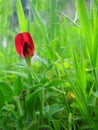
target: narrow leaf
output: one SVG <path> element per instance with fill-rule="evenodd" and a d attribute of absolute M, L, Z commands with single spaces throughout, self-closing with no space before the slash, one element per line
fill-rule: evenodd
<path fill-rule="evenodd" d="M 94 32 L 95 36 L 94 34 L 94 46 L 93 55 L 94 67 L 96 66 L 97 57 L 98 53 L 97 54 L 98 50 L 98 10 L 97 12 L 97 17 L 96 15 L 95 25 L 94 30 L 95 28 Z"/>
<path fill-rule="evenodd" d="M 50 40 L 53 40 L 55 38 L 56 24 L 56 18 L 57 20 L 56 13 L 56 0 L 50 0 Z"/>
<path fill-rule="evenodd" d="M 0 110 L 4 105 L 4 96 L 0 88 Z"/>
<path fill-rule="evenodd" d="M 16 3 L 17 12 L 18 18 L 19 23 L 21 32 L 25 32 L 27 29 L 26 25 L 26 21 L 23 9 L 21 2 L 21 0 L 17 0 Z"/>
<path fill-rule="evenodd" d="M 81 26 L 83 27 L 81 28 L 83 32 L 86 37 L 87 41 L 87 44 L 90 56 L 92 62 L 92 39 L 91 30 L 90 23 L 88 17 L 86 6 L 84 0 L 77 0 L 77 5 L 79 17 Z"/>
<path fill-rule="evenodd" d="M 11 88 L 8 84 L 4 82 L 0 82 L 0 89 L 3 93 L 4 97 L 5 95 L 5 100 L 7 101 L 11 101 L 13 97 L 13 92 Z"/>
<path fill-rule="evenodd" d="M 32 10 L 34 14 L 34 16 L 39 27 L 47 42 L 48 44 L 49 42 L 49 41 L 47 33 L 45 26 L 43 22 L 36 9 L 34 5 L 33 0 L 32 0 L 31 5 L 32 3 Z"/>

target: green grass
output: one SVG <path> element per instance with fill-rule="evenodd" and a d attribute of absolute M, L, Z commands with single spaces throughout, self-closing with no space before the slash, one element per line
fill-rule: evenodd
<path fill-rule="evenodd" d="M 29 15 L 28 17 L 24 14 L 24 10 L 20 0 L 16 0 L 16 4 L 11 0 L 9 0 L 9 6 L 5 0 L 1 0 L 0 3 L 0 70 L 0 130 L 65 130 L 98 130 L 98 63 L 98 51 L 97 47 L 98 41 L 98 0 L 93 0 L 88 4 L 83 0 L 73 0 L 69 2 L 69 0 L 61 1 L 63 0 L 28 0 L 30 9 L 33 15 L 32 18 Z M 32 62 L 31 67 L 28 66 L 24 58 L 19 57 L 15 49 L 15 37 L 18 33 L 28 31 L 34 40 L 35 46 L 35 54 L 32 58 Z M 11 22 L 12 15 L 15 11 L 17 12 L 18 24 L 14 24 L 13 19 Z M 68 7 L 68 3 L 71 3 L 71 8 L 68 9 L 71 10 L 71 17 L 70 15 L 70 11 L 65 11 Z M 75 12 L 78 16 L 74 22 Z M 15 4 L 16 8 L 13 7 Z"/>

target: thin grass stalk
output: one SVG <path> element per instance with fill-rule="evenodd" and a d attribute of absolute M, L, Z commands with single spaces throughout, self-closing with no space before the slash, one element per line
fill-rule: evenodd
<path fill-rule="evenodd" d="M 34 5 L 34 4 L 33 0 L 31 0 L 31 7 L 34 14 L 34 17 L 41 31 L 47 42 L 47 44 L 50 44 L 47 32 L 45 26 L 43 22 L 36 9 Z"/>
<path fill-rule="evenodd" d="M 20 26 L 20 30 L 21 32 L 25 32 L 27 29 L 27 25 L 26 20 L 23 9 L 21 2 L 21 0 L 17 0 L 16 3 L 17 12 L 19 24 Z"/>
<path fill-rule="evenodd" d="M 65 95 L 64 85 L 60 85 L 63 93 L 61 93 L 61 97 L 62 96 L 64 100 L 64 104 L 66 104 L 66 108 L 69 114 L 70 110 L 70 108 L 68 104 L 68 102 Z M 59 78 L 61 78 L 61 76 L 59 70 L 56 68 L 57 73 Z"/>
<path fill-rule="evenodd" d="M 56 10 L 57 2 L 56 1 L 58 0 L 50 0 L 50 40 L 53 40 L 55 38 L 56 30 L 56 20 L 57 22 Z"/>
<path fill-rule="evenodd" d="M 93 121 L 92 121 L 90 116 L 89 113 L 87 105 L 87 101 L 86 103 L 85 98 L 84 99 L 82 95 L 81 94 L 81 90 L 79 93 L 79 88 L 78 90 L 75 84 L 74 84 L 70 77 L 63 64 L 62 65 L 63 69 L 72 87 L 72 89 L 76 97 L 76 99 L 80 109 L 79 108 L 81 115 L 82 113 L 83 118 L 84 116 L 86 121 L 86 118 L 88 123 L 91 127 L 91 121 L 93 125 Z"/>

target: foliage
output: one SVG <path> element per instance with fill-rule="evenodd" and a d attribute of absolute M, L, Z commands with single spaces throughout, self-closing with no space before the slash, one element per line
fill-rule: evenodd
<path fill-rule="evenodd" d="M 18 23 L 16 22 L 14 29 L 11 21 L 12 15 L 14 12 L 13 6 L 13 2 L 9 0 L 9 4 L 8 6 L 6 0 L 0 0 L 0 39 L 1 43 L 0 52 L 0 106 L 0 129 L 3 130 L 11 129 L 12 130 L 79 130 L 97 130 L 98 128 L 98 85 L 98 59 L 97 55 L 98 33 L 98 0 L 93 0 L 88 3 L 84 0 L 76 0 L 72 1 L 64 0 L 29 0 L 28 2 L 29 6 L 28 10 L 29 14 L 28 18 L 24 12 L 24 8 L 20 0 L 16 0 L 16 8 Z M 35 54 L 32 59 L 32 63 L 31 67 L 26 64 L 25 59 L 18 56 L 15 50 L 14 41 L 15 36 L 21 32 L 29 32 L 34 40 L 35 46 Z M 69 4 L 70 6 L 71 14 L 67 12 Z M 7 6 L 12 7 L 8 10 Z"/>

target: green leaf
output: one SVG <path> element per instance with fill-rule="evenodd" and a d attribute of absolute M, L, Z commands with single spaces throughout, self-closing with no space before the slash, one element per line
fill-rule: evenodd
<path fill-rule="evenodd" d="M 0 88 L 0 110 L 4 105 L 5 100 L 4 95 L 1 90 Z"/>
<path fill-rule="evenodd" d="M 81 28 L 84 34 L 84 36 L 86 36 L 87 41 L 87 45 L 89 52 L 91 60 L 92 62 L 92 41 L 91 28 L 88 16 L 86 6 L 84 0 L 77 0 L 77 5 L 79 17 L 80 23 L 82 27 L 83 28 Z"/>
<path fill-rule="evenodd" d="M 54 130 L 51 128 L 52 127 L 46 124 L 42 124 L 37 126 L 36 125 L 36 130 L 45 129 L 50 130 Z"/>
<path fill-rule="evenodd" d="M 92 106 L 93 107 L 96 103 L 96 98 L 92 95 L 87 98 L 87 102 L 88 106 Z"/>
<path fill-rule="evenodd" d="M 23 89 L 24 89 L 24 85 L 22 84 L 21 77 L 17 77 L 16 81 L 15 79 L 14 88 L 15 92 L 17 96 L 21 94 Z"/>
<path fill-rule="evenodd" d="M 18 76 L 20 76 L 27 79 L 27 74 L 26 74 L 22 72 L 15 71 L 3 70 L 5 71 L 1 71 L 6 74 L 10 74 Z"/>
<path fill-rule="evenodd" d="M 16 3 L 17 12 L 18 18 L 19 23 L 21 32 L 23 32 L 27 31 L 27 25 L 24 13 L 23 8 L 21 2 L 21 0 L 17 0 Z"/>
<path fill-rule="evenodd" d="M 76 74 L 76 78 L 78 86 L 79 90 L 80 89 L 82 95 L 83 92 L 83 95 L 86 99 L 86 81 L 85 70 L 84 57 L 82 52 L 81 63 L 81 65 L 79 62 L 77 56 L 78 58 L 78 56 L 75 50 L 73 49 L 74 63 Z"/>
<path fill-rule="evenodd" d="M 95 20 L 94 31 L 94 43 L 93 56 L 93 60 L 94 66 L 95 68 L 97 60 L 98 50 L 98 9 L 97 11 Z"/>
<path fill-rule="evenodd" d="M 57 86 L 60 85 L 60 84 L 65 82 L 65 81 L 58 78 L 56 78 L 54 79 L 44 87 L 49 88 L 53 86 Z"/>
<path fill-rule="evenodd" d="M 64 106 L 58 104 L 54 104 L 50 107 L 49 112 L 50 114 L 54 114 L 63 110 L 64 108 Z"/>
<path fill-rule="evenodd" d="M 55 38 L 56 24 L 57 17 L 56 14 L 56 0 L 50 0 L 50 24 L 51 22 L 50 29 L 50 40 L 53 40 Z"/>
<path fill-rule="evenodd" d="M 44 36 L 47 42 L 48 44 L 49 42 L 49 41 L 47 33 L 45 26 L 43 22 L 36 9 L 34 5 L 34 4 L 33 0 L 31 0 L 32 10 L 34 14 L 34 16 L 36 20 L 36 22 L 39 27 L 39 28 Z"/>
<path fill-rule="evenodd" d="M 32 117 L 33 117 L 34 111 L 35 111 L 35 107 L 37 102 L 38 96 L 41 91 L 43 91 L 44 88 L 40 88 L 42 87 L 39 88 L 32 93 L 28 99 L 26 103 L 27 111 L 29 116 Z"/>
<path fill-rule="evenodd" d="M 2 92 L 5 98 L 5 101 L 9 101 L 8 102 L 12 100 L 13 96 L 14 95 L 12 90 L 10 86 L 6 83 L 4 82 L 0 82 L 0 89 Z"/>
<path fill-rule="evenodd" d="M 56 130 L 60 130 L 60 124 L 59 120 L 52 120 L 52 123 L 55 129 Z"/>

